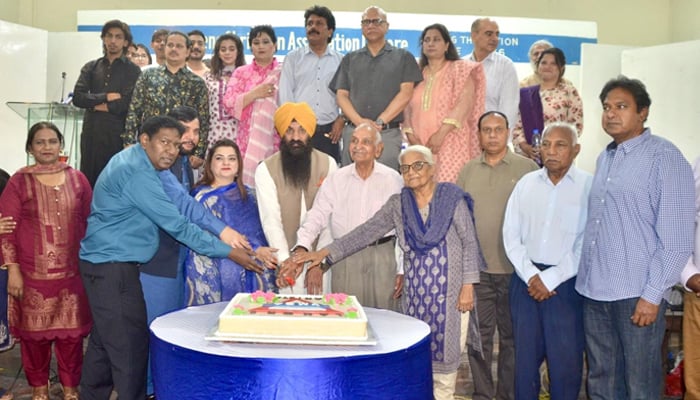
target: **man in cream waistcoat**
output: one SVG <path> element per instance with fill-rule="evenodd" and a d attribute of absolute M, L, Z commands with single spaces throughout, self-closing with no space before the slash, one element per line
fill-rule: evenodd
<path fill-rule="evenodd" d="M 258 165 L 255 175 L 256 193 L 262 226 L 270 246 L 278 249 L 278 260 L 287 260 L 290 256 L 290 248 L 296 244 L 297 240 L 296 232 L 306 216 L 307 211 L 312 207 L 317 192 L 326 176 L 337 169 L 336 161 L 326 154 L 314 149 L 310 140 L 316 129 L 316 116 L 308 104 L 288 102 L 280 106 L 274 116 L 275 127 L 282 139 L 279 152 L 272 155 Z M 330 287 L 330 273 L 325 273 L 319 268 L 314 268 L 308 276 L 303 272 L 291 287 L 280 289 L 280 293 L 317 294 L 328 291 Z M 321 233 L 316 245 L 320 248 L 331 242 L 329 230 L 325 228 Z"/>

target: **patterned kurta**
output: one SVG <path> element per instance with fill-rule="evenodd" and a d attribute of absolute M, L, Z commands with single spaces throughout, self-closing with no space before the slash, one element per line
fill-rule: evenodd
<path fill-rule="evenodd" d="M 237 263 L 227 258 L 211 258 L 188 249 L 185 265 L 186 287 L 186 306 L 207 304 L 223 301 L 228 301 L 238 293 L 245 292 L 253 292 L 257 290 L 278 292 L 275 282 L 275 271 L 265 268 L 262 274 L 247 270 Z M 200 186 L 193 191 L 196 200 L 217 217 L 247 237 L 253 249 L 267 245 L 260 219 L 256 201 L 249 189 L 245 202 L 242 198 L 237 184 L 233 183 L 228 185 L 216 188 L 208 186 Z"/>
<path fill-rule="evenodd" d="M 575 126 L 579 136 L 582 134 L 583 126 L 583 107 L 581 98 L 576 88 L 570 82 L 562 80 L 555 88 L 549 89 L 540 89 L 540 96 L 542 103 L 544 122 L 545 127 L 551 123 L 556 122 L 567 122 Z M 515 151 L 522 154 L 519 144 L 526 140 L 521 119 L 519 112 L 517 123 L 513 131 L 513 137 L 512 141 Z"/>
<path fill-rule="evenodd" d="M 437 259 L 433 257 L 435 249 L 431 250 L 427 256 L 420 257 L 406 243 L 402 213 L 401 194 L 396 194 L 369 220 L 341 238 L 336 240 L 327 247 L 330 251 L 329 260 L 332 263 L 356 252 L 382 237 L 392 229 L 396 229 L 397 240 L 405 254 L 404 261 L 404 271 L 403 310 L 405 314 L 421 319 L 431 326 L 431 349 L 434 373 L 452 373 L 458 369 L 460 358 L 460 331 L 461 315 L 457 307 L 460 292 L 463 284 L 479 282 L 480 257 L 474 226 L 466 202 L 462 202 L 456 206 L 452 222 L 444 239 L 449 257 Z M 477 318 L 470 318 L 469 336 L 471 340 L 480 340 L 478 331 Z M 437 323 L 445 321 L 441 328 Z M 480 350 L 480 341 L 476 347 Z"/>
<path fill-rule="evenodd" d="M 220 77 L 216 77 L 209 71 L 205 72 L 204 79 L 208 89 L 210 118 L 208 142 L 209 141 L 208 149 L 218 140 L 225 139 L 236 140 L 238 124 L 238 121 L 229 113 L 227 108 L 223 104 L 226 89 L 233 70 L 223 70 Z"/>
<path fill-rule="evenodd" d="M 429 68 L 423 68 L 423 81 L 417 85 L 405 113 L 406 118 L 404 126 L 412 128 L 422 144 L 426 145 L 430 138 L 441 126 L 445 119 L 450 119 L 461 125 L 451 130 L 444 140 L 436 157 L 436 177 L 439 182 L 455 182 L 462 166 L 482 152 L 478 137 L 477 121 L 484 109 L 486 90 L 486 81 L 482 64 L 468 61 L 448 61 L 444 67 L 434 75 L 429 74 Z M 474 90 L 467 91 L 467 85 L 471 81 Z"/>
<path fill-rule="evenodd" d="M 132 144 L 137 142 L 142 123 L 150 117 L 165 115 L 178 106 L 190 106 L 197 111 L 200 123 L 200 140 L 194 154 L 199 157 L 204 157 L 209 129 L 209 112 L 208 91 L 204 80 L 184 67 L 173 74 L 164 66 L 145 69 L 137 81 L 132 95 L 132 99 L 126 121 L 126 125 L 122 140 L 124 144 Z"/>
<path fill-rule="evenodd" d="M 89 213 L 92 194 L 89 183 L 82 173 L 66 166 L 64 183 L 55 187 L 41 184 L 32 172 L 32 167 L 23 168 L 10 179 L 0 199 L 0 214 L 14 217 L 17 222 L 17 228 L 13 233 L 0 236 L 4 263 L 18 263 L 23 278 L 24 294 L 19 302 L 12 297 L 10 303 L 10 326 L 13 335 L 36 340 L 87 336 L 92 324 L 89 307 L 78 268 L 78 253 L 81 240 L 85 233 L 87 217 Z"/>

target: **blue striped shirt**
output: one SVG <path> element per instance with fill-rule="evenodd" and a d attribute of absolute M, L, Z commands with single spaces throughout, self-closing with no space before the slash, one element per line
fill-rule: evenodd
<path fill-rule="evenodd" d="M 641 297 L 654 304 L 659 304 L 670 287 L 678 282 L 681 271 L 692 251 L 694 224 L 694 181 L 690 165 L 677 148 L 667 140 L 652 134 L 647 128 L 641 135 L 617 145 L 613 141 L 599 156 L 590 195 L 588 217 L 585 230 L 581 262 L 575 288 L 584 296 L 599 301 L 611 301 Z"/>
<path fill-rule="evenodd" d="M 279 82 L 279 105 L 288 102 L 307 102 L 316 115 L 319 125 L 324 125 L 334 122 L 340 113 L 335 94 L 328 86 L 334 75 L 343 57 L 340 53 L 328 47 L 321 58 L 308 47 L 304 47 L 295 50 L 287 54 L 284 61 Z"/>

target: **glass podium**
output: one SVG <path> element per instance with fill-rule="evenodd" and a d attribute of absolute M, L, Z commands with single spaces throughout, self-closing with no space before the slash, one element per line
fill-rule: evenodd
<path fill-rule="evenodd" d="M 71 104 L 51 103 L 21 102 L 7 102 L 6 105 L 27 121 L 27 130 L 36 123 L 42 121 L 48 121 L 54 123 L 59 129 L 64 137 L 64 146 L 62 154 L 68 164 L 77 169 L 80 163 L 80 136 L 82 129 L 84 110 L 76 107 Z M 27 155 L 27 164 L 30 164 L 31 156 Z"/>

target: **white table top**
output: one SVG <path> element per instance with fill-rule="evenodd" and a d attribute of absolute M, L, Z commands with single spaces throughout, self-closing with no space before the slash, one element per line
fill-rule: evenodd
<path fill-rule="evenodd" d="M 205 337 L 214 325 L 218 323 L 218 317 L 228 303 L 222 302 L 203 306 L 191 307 L 161 316 L 153 321 L 150 328 L 157 338 L 171 344 L 198 352 L 224 356 L 258 358 L 325 358 L 383 354 L 398 351 L 414 345 L 430 333 L 430 327 L 420 320 L 398 313 L 381 309 L 365 308 L 369 323 L 375 334 L 378 343 L 374 346 L 326 346 L 310 345 L 252 344 L 228 342 L 206 341 Z"/>

